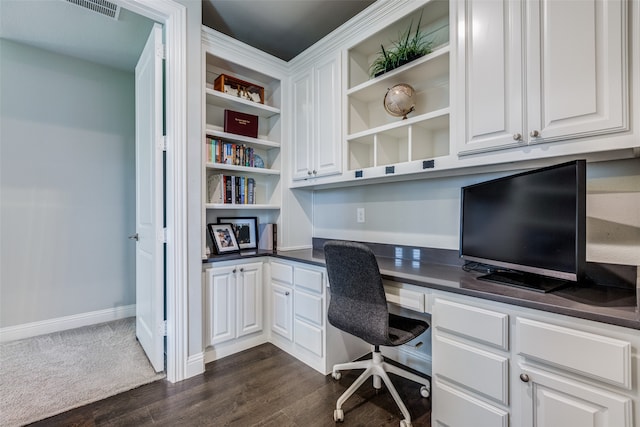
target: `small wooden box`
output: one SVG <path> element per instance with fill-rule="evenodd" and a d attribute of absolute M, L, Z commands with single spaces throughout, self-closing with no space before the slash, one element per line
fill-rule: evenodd
<path fill-rule="evenodd" d="M 259 103 L 264 104 L 264 88 L 260 86 L 223 74 L 220 74 L 214 81 L 214 90 L 220 91 L 229 95 Z"/>

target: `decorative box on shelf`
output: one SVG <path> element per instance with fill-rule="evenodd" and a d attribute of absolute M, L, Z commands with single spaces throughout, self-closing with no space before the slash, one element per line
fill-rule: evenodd
<path fill-rule="evenodd" d="M 220 91 L 229 95 L 259 103 L 264 104 L 264 87 L 223 74 L 221 74 L 214 80 L 214 90 Z"/>
<path fill-rule="evenodd" d="M 254 138 L 257 138 L 258 132 L 258 116 L 230 110 L 224 110 L 224 132 L 236 134 Z"/>

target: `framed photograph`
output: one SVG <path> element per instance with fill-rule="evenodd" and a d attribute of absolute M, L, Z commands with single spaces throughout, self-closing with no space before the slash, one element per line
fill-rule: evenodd
<path fill-rule="evenodd" d="M 232 224 L 226 224 L 222 223 L 220 224 L 208 224 L 207 226 L 215 247 L 218 254 L 222 254 L 240 251 L 240 248 L 235 235 Z"/>
<path fill-rule="evenodd" d="M 218 223 L 231 224 L 235 233 L 240 249 L 257 249 L 258 247 L 257 217 L 219 217 L 217 219 Z"/>

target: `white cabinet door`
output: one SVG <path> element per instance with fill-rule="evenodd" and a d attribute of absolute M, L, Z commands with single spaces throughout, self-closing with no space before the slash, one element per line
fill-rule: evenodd
<path fill-rule="evenodd" d="M 632 409 L 633 403 L 630 398 L 603 390 L 598 388 L 538 369 L 521 366 L 521 376 L 520 389 L 523 408 L 522 420 L 515 420 L 514 425 L 525 427 L 545 427 L 568 426 L 595 427 L 632 427 Z"/>
<path fill-rule="evenodd" d="M 434 377 L 432 397 L 433 401 L 432 426 L 462 427 L 479 426 L 486 427 L 509 427 L 509 413 L 502 409 L 493 406 L 457 388 L 444 383 Z"/>
<path fill-rule="evenodd" d="M 306 179 L 312 176 L 313 167 L 312 162 L 313 150 L 312 146 L 313 142 L 313 100 L 312 96 L 313 84 L 312 80 L 313 76 L 312 70 L 310 69 L 293 77 L 292 82 L 293 105 L 292 112 L 293 117 L 292 124 L 292 134 L 293 138 L 292 145 L 293 160 L 292 179 L 295 180 Z"/>
<path fill-rule="evenodd" d="M 238 266 L 239 281 L 236 288 L 237 310 L 237 337 L 239 337 L 261 331 L 263 323 L 263 318 L 262 277 L 262 263 L 252 263 Z"/>
<path fill-rule="evenodd" d="M 583 136 L 610 133 L 627 129 L 628 88 L 627 83 L 627 1 L 617 0 L 589 0 L 573 1 L 537 0 L 528 2 L 527 14 L 531 23 L 527 40 L 527 92 L 530 96 L 528 104 L 528 133 L 538 132 L 539 138 L 531 138 L 532 142 L 543 142 Z"/>
<path fill-rule="evenodd" d="M 207 345 L 216 345 L 236 338 L 236 306 L 235 302 L 236 294 L 235 290 L 236 284 L 236 266 L 226 266 L 207 269 L 206 292 L 207 328 Z"/>
<path fill-rule="evenodd" d="M 612 133 L 627 130 L 629 110 L 627 2 L 620 0 L 603 1 L 597 0 L 571 1 L 543 0 L 513 1 L 457 0 L 458 20 L 461 24 L 457 44 L 458 49 L 457 90 L 456 100 L 461 120 L 458 125 L 458 154 L 464 154 Z"/>
<path fill-rule="evenodd" d="M 293 340 L 293 297 L 292 288 L 274 283 L 271 283 L 271 290 L 272 311 L 271 316 L 271 330 L 276 333 L 290 340 Z"/>
<path fill-rule="evenodd" d="M 313 176 L 324 176 L 340 173 L 342 169 L 341 160 L 341 105 L 340 99 L 341 89 L 340 51 L 339 53 L 320 62 L 315 68 L 314 90 L 315 102 L 314 163 Z"/>
<path fill-rule="evenodd" d="M 458 0 L 458 21 L 466 24 L 458 35 L 457 102 L 460 119 L 458 123 L 458 152 L 484 151 L 497 147 L 507 147 L 520 145 L 526 143 L 522 137 L 524 117 L 524 106 L 522 56 L 522 28 L 523 22 L 521 1 L 467 0 Z"/>
<path fill-rule="evenodd" d="M 341 83 L 340 53 L 338 53 L 320 61 L 314 66 L 296 75 L 292 80 L 293 106 L 293 119 L 292 123 L 293 133 L 293 163 L 292 180 L 298 180 L 307 179 L 340 173 L 342 169 L 341 157 L 341 105 L 340 101 Z"/>

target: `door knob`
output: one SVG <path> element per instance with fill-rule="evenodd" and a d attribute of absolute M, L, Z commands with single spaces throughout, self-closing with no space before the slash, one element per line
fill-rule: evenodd
<path fill-rule="evenodd" d="M 513 134 L 513 139 L 516 141 L 520 141 L 522 139 L 522 135 L 520 133 L 517 133 Z"/>
<path fill-rule="evenodd" d="M 530 136 L 534 138 L 536 138 L 540 136 L 540 134 L 538 130 L 534 130 L 530 132 Z"/>
<path fill-rule="evenodd" d="M 529 382 L 530 379 L 528 375 L 524 373 L 522 373 L 521 375 L 520 373 L 520 378 L 522 382 Z"/>
<path fill-rule="evenodd" d="M 135 234 L 128 236 L 128 239 L 132 240 L 139 241 L 139 237 L 138 233 L 135 233 Z"/>

